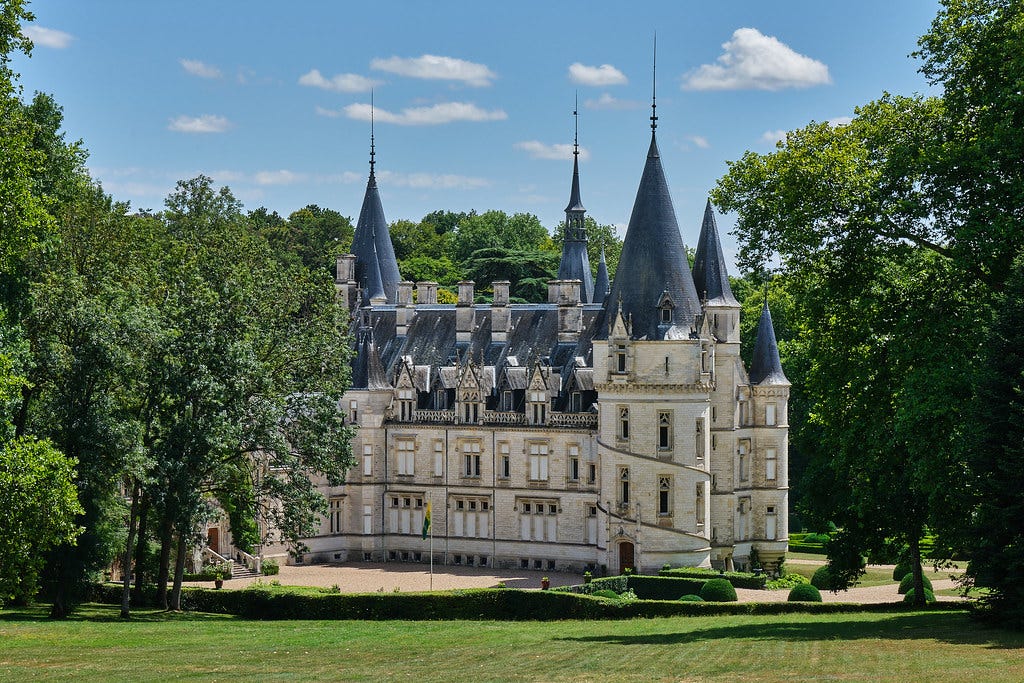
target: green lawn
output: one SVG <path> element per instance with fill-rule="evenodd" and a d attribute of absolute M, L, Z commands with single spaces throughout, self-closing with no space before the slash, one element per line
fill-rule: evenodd
<path fill-rule="evenodd" d="M 567 622 L 407 622 L 307 621 L 255 622 L 220 616 L 142 612 L 129 623 L 118 621 L 116 607 L 87 606 L 72 620 L 54 623 L 43 618 L 44 610 L 0 610 L 0 679 L 13 681 L 47 679 L 106 680 L 340 680 L 353 681 L 408 680 L 641 681 L 705 679 L 759 681 L 835 678 L 843 680 L 984 681 L 1024 680 L 1024 635 L 980 626 L 962 612 L 882 614 L 787 615 L 772 617 L 698 617 L 619 621 Z"/>

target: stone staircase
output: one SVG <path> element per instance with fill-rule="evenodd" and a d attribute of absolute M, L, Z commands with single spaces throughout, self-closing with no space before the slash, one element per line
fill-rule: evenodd
<path fill-rule="evenodd" d="M 248 567 L 244 563 L 234 562 L 232 570 L 232 579 L 244 579 L 261 578 L 261 575 Z"/>

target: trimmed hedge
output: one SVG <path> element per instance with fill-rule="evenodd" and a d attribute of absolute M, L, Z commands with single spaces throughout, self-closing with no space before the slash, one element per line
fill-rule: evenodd
<path fill-rule="evenodd" d="M 788 545 L 789 551 L 802 553 L 823 555 L 827 554 L 822 544 L 814 544 L 790 541 Z"/>
<path fill-rule="evenodd" d="M 791 589 L 786 601 L 793 602 L 814 602 L 818 603 L 822 602 L 822 598 L 818 588 L 810 584 L 800 584 Z"/>
<path fill-rule="evenodd" d="M 936 603 L 936 598 L 932 590 L 926 587 L 924 588 L 925 600 L 926 603 Z M 905 595 L 903 601 L 905 603 L 912 603 L 915 595 L 915 588 L 910 588 Z"/>
<path fill-rule="evenodd" d="M 633 575 L 628 577 L 628 588 L 633 590 L 639 599 L 650 600 L 676 600 L 682 595 L 693 593 L 699 593 L 707 582 L 707 578 L 690 578 L 663 576 L 643 576 Z"/>
<path fill-rule="evenodd" d="M 829 590 L 832 586 L 832 578 L 829 572 L 827 565 L 825 565 L 817 569 L 812 576 L 810 583 L 811 585 L 820 590 Z"/>
<path fill-rule="evenodd" d="M 768 578 L 763 574 L 759 575 L 745 572 L 720 572 L 716 570 L 704 568 L 687 567 L 683 568 L 661 569 L 658 576 L 667 577 L 675 577 L 696 578 L 704 580 L 715 578 L 726 578 L 735 588 L 764 589 Z"/>
<path fill-rule="evenodd" d="M 900 582 L 898 590 L 899 594 L 905 594 L 913 588 L 914 583 L 912 572 L 903 577 Z M 922 575 L 923 587 L 928 590 L 934 590 L 931 582 L 927 575 Z"/>
<path fill-rule="evenodd" d="M 284 588 L 258 586 L 243 590 L 217 590 L 189 587 L 183 588 L 182 603 L 185 610 L 234 615 L 257 620 L 297 619 L 348 620 L 517 620 L 614 619 L 663 617 L 669 616 L 768 615 L 799 613 L 823 614 L 867 612 L 905 612 L 917 609 L 902 603 L 871 604 L 833 603 L 726 603 L 638 600 L 633 601 L 609 600 L 569 592 L 508 589 L 477 589 L 427 593 L 386 593 L 352 594 L 297 592 Z M 101 584 L 94 587 L 93 600 L 107 604 L 120 604 L 121 588 L 120 584 Z M 958 611 L 970 608 L 967 602 L 937 602 L 926 607 L 939 611 Z"/>
<path fill-rule="evenodd" d="M 707 602 L 734 602 L 738 600 L 735 588 L 727 579 L 710 579 L 705 583 L 700 592 L 700 597 Z"/>
<path fill-rule="evenodd" d="M 630 588 L 629 581 L 629 577 L 624 575 L 594 579 L 589 583 L 557 587 L 551 589 L 552 592 L 566 592 L 584 595 L 591 595 L 601 590 L 611 590 L 617 594 L 621 594 Z"/>
<path fill-rule="evenodd" d="M 620 598 L 620 594 L 617 593 L 609 589 L 603 589 L 595 592 L 591 594 L 596 597 L 600 597 L 608 599 L 616 599 L 616 600 Z"/>
<path fill-rule="evenodd" d="M 679 597 L 679 602 L 704 602 L 703 597 L 702 599 L 699 595 L 690 594 Z"/>
<path fill-rule="evenodd" d="M 902 581 L 905 576 L 912 573 L 912 565 L 908 562 L 899 562 L 894 568 L 892 576 L 893 581 Z"/>

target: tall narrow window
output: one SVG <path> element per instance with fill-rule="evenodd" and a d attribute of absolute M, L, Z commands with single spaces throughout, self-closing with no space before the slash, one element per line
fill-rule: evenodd
<path fill-rule="evenodd" d="M 415 442 L 411 439 L 396 439 L 397 453 L 397 473 L 401 476 L 410 476 L 414 475 L 415 447 Z"/>
<path fill-rule="evenodd" d="M 659 411 L 658 416 L 658 449 L 662 451 L 672 450 L 672 415 L 670 411 Z"/>
<path fill-rule="evenodd" d="M 595 484 L 597 476 L 597 467 L 595 463 L 588 463 L 588 484 Z"/>
<path fill-rule="evenodd" d="M 329 500 L 329 510 L 328 514 L 329 524 L 329 534 L 340 534 L 342 531 L 342 507 L 343 497 L 331 497 Z"/>
<path fill-rule="evenodd" d="M 695 447 L 696 459 L 698 464 L 703 464 L 705 455 L 704 418 L 696 419 L 695 426 Z"/>
<path fill-rule="evenodd" d="M 619 503 L 622 505 L 627 505 L 630 501 L 630 476 L 628 467 L 621 467 L 619 470 Z"/>
<path fill-rule="evenodd" d="M 577 391 L 571 392 L 570 403 L 570 412 L 580 412 L 582 409 L 582 400 L 581 393 Z"/>
<path fill-rule="evenodd" d="M 464 460 L 464 477 L 477 477 L 481 476 L 481 447 L 479 442 L 464 442 L 462 447 Z"/>
<path fill-rule="evenodd" d="M 618 413 L 619 411 L 618 427 L 617 436 L 619 440 L 628 440 L 630 431 L 629 428 L 629 408 L 626 406 L 619 406 Z"/>
<path fill-rule="evenodd" d="M 363 445 L 363 477 L 371 477 L 373 472 L 372 453 L 373 453 L 372 445 Z"/>
<path fill-rule="evenodd" d="M 530 479 L 534 481 L 548 481 L 548 445 L 545 443 L 531 443 L 529 447 L 530 457 Z"/>
<path fill-rule="evenodd" d="M 777 521 L 776 510 L 774 506 L 766 506 L 766 539 L 775 541 L 777 533 Z"/>
<path fill-rule="evenodd" d="M 627 370 L 627 353 L 625 344 L 617 344 L 615 351 L 615 372 L 620 373 L 625 373 Z"/>
<path fill-rule="evenodd" d="M 415 390 L 410 388 L 398 389 L 399 417 L 400 421 L 411 421 L 413 418 L 413 413 L 415 405 Z"/>
<path fill-rule="evenodd" d="M 547 393 L 544 391 L 531 391 L 529 394 L 529 400 L 531 404 L 531 415 L 533 424 L 543 424 L 546 422 L 547 404 Z"/>
<path fill-rule="evenodd" d="M 358 418 L 359 414 L 358 407 L 358 401 L 353 399 L 354 400 L 350 400 L 349 409 L 349 414 L 350 422 L 354 424 L 358 423 Z"/>
<path fill-rule="evenodd" d="M 671 515 L 671 502 L 672 484 L 671 477 L 667 476 L 659 476 L 659 485 L 658 514 L 661 516 L 667 516 Z"/>
<path fill-rule="evenodd" d="M 695 498 L 695 517 L 696 531 L 703 534 L 705 521 L 705 512 L 704 493 L 705 483 L 699 483 L 696 485 Z"/>
<path fill-rule="evenodd" d="M 571 482 L 578 482 L 580 478 L 580 468 L 579 447 L 576 445 L 570 445 L 568 448 L 568 477 Z"/>
<path fill-rule="evenodd" d="M 444 474 L 444 460 L 443 449 L 444 445 L 441 440 L 435 440 L 433 449 L 434 463 L 434 477 L 442 477 Z"/>
<path fill-rule="evenodd" d="M 500 467 L 498 476 L 502 479 L 510 479 L 510 447 L 508 442 L 499 442 L 498 447 L 500 458 Z"/>
<path fill-rule="evenodd" d="M 765 405 L 765 425 L 772 426 L 776 425 L 777 420 L 776 415 L 776 403 L 770 403 Z"/>
<path fill-rule="evenodd" d="M 740 481 L 747 481 L 748 477 L 748 442 L 744 440 L 740 442 L 738 449 L 739 469 L 738 475 Z"/>
<path fill-rule="evenodd" d="M 777 474 L 777 452 L 775 448 L 766 448 L 765 453 L 765 479 L 768 481 L 772 481 L 776 480 Z"/>

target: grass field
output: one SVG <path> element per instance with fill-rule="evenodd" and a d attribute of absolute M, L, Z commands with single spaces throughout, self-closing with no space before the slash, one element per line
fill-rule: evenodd
<path fill-rule="evenodd" d="M 710 617 L 590 622 L 415 622 L 303 621 L 257 622 L 210 615 L 140 612 L 130 623 L 117 620 L 117 607 L 85 606 L 68 622 L 48 622 L 44 609 L 0 611 L 0 680 L 235 680 L 588 681 L 729 680 L 760 681 L 820 679 L 918 681 L 1024 681 L 1024 635 L 983 627 L 961 612 Z"/>

